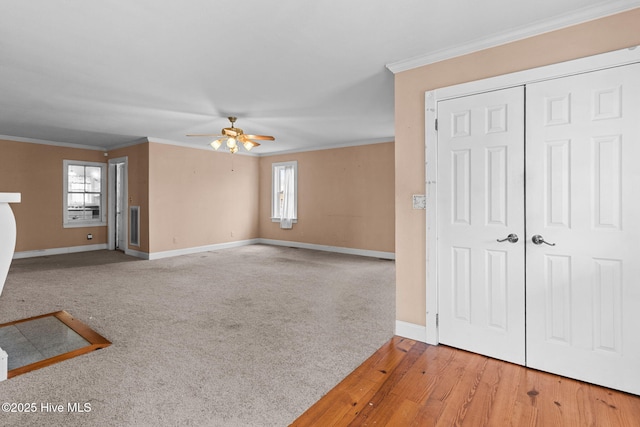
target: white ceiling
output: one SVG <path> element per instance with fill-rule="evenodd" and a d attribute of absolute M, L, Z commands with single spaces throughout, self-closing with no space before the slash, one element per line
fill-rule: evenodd
<path fill-rule="evenodd" d="M 457 54 L 595 18 L 639 6 L 639 0 L 530 0 L 317 0 L 311 3 L 298 0 L 112 0 L 90 1 L 54 0 L 0 0 L 0 134 L 20 140 L 47 141 L 108 149 L 145 139 L 206 148 L 210 139 L 185 137 L 189 133 L 216 133 L 230 124 L 225 117 L 234 115 L 246 133 L 275 135 L 276 142 L 267 141 L 253 151 L 259 154 L 394 140 L 393 74 L 385 66 L 393 63 L 392 69 L 402 69 L 404 64 L 419 64 Z"/>

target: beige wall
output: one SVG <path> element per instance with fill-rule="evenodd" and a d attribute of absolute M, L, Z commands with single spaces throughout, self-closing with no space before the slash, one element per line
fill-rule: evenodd
<path fill-rule="evenodd" d="M 149 148 L 149 251 L 153 253 L 258 238 L 258 158 L 235 154 L 161 144 L 151 142 Z"/>
<path fill-rule="evenodd" d="M 425 299 L 425 211 L 411 210 L 411 194 L 423 194 L 425 182 L 425 148 L 424 95 L 426 91 L 438 88 L 606 52 L 640 44 L 640 8 L 631 11 L 460 57 L 400 73 L 395 76 L 396 130 L 395 160 L 396 234 L 396 291 L 397 319 L 420 325 L 425 325 L 426 304 Z"/>
<path fill-rule="evenodd" d="M 106 227 L 63 228 L 63 160 L 76 160 L 107 163 L 103 152 L 91 150 L 0 140 L 0 192 L 22 192 L 22 203 L 11 205 L 16 219 L 17 234 L 16 251 L 28 251 L 107 243 Z M 93 239 L 89 241 L 86 236 L 93 233 Z"/>
<path fill-rule="evenodd" d="M 127 207 L 126 211 L 128 216 L 128 206 L 140 206 L 140 246 L 132 246 L 127 243 L 129 249 L 147 253 L 149 252 L 149 149 L 149 143 L 142 143 L 136 145 L 109 151 L 109 159 L 114 159 L 127 157 L 127 161 L 128 185 L 127 189 L 128 195 Z"/>
<path fill-rule="evenodd" d="M 394 252 L 394 154 L 393 143 L 387 143 L 259 158 L 149 142 L 112 150 L 105 155 L 100 151 L 0 140 L 0 192 L 22 192 L 22 203 L 13 205 L 18 231 L 16 248 L 18 252 L 107 243 L 107 227 L 62 228 L 62 211 L 63 159 L 108 163 L 109 159 L 128 157 L 128 205 L 141 206 L 141 245 L 130 249 L 146 253 L 155 253 L 252 239 L 260 237 L 306 243 L 377 251 Z M 291 230 L 280 230 L 278 225 L 270 221 L 271 162 L 297 159 L 299 163 L 299 223 Z M 93 241 L 86 240 L 87 233 L 93 233 Z"/>
<path fill-rule="evenodd" d="M 260 234 L 262 238 L 386 252 L 394 252 L 394 142 L 261 157 L 260 162 L 260 211 L 259 216 Z M 289 230 L 283 230 L 270 219 L 271 203 L 271 163 L 298 160 L 298 222 Z"/>

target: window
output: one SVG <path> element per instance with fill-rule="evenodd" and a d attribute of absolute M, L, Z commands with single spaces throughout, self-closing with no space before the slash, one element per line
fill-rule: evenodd
<path fill-rule="evenodd" d="M 63 160 L 63 171 L 63 223 L 64 227 L 102 226 L 106 225 L 105 199 L 106 195 L 105 187 L 106 177 L 106 164 L 100 163 Z"/>
<path fill-rule="evenodd" d="M 272 204 L 271 217 L 273 222 L 280 222 L 282 228 L 291 228 L 291 224 L 297 222 L 297 161 L 272 163 Z"/>

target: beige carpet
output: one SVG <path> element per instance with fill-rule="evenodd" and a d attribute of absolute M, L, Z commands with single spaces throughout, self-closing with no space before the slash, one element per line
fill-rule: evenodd
<path fill-rule="evenodd" d="M 0 302 L 0 323 L 65 309 L 112 342 L 110 347 L 23 375 L 0 383 L 1 402 L 36 403 L 37 413 L 0 413 L 0 426 L 286 426 L 393 336 L 395 301 L 395 267 L 392 261 L 290 248 L 256 245 L 152 261 L 137 260 L 117 252 L 104 251 L 18 260 L 13 261 Z M 68 404 L 78 403 L 91 411 L 69 413 Z M 62 413 L 45 412 L 48 403 L 65 406 Z"/>

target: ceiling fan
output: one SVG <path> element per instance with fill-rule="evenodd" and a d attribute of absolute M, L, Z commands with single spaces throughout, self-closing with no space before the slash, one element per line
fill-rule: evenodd
<path fill-rule="evenodd" d="M 227 146 L 232 154 L 238 152 L 238 143 L 242 144 L 247 151 L 250 151 L 252 148 L 261 145 L 254 140 L 276 140 L 273 136 L 245 134 L 243 130 L 235 127 L 236 117 L 227 117 L 231 123 L 231 127 L 223 128 L 221 131 L 222 135 L 212 134 L 189 134 L 186 136 L 197 136 L 195 137 L 213 136 L 218 138 L 209 144 L 217 151 L 225 141 Z"/>

